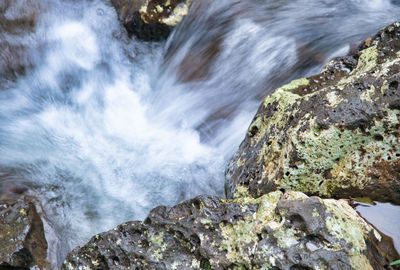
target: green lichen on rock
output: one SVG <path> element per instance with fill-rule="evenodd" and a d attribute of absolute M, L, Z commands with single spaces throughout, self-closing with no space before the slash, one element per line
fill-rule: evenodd
<path fill-rule="evenodd" d="M 304 79 L 297 80 L 276 90 L 271 96 L 267 97 L 260 107 L 245 139 L 226 171 L 226 189 L 228 197 L 232 197 L 238 188 L 247 189 L 249 194 L 256 197 L 278 189 L 302 191 L 308 194 L 326 197 L 370 197 L 375 200 L 388 201 L 400 203 L 400 126 L 400 47 L 399 26 L 393 24 L 380 32 L 369 42 L 370 46 L 362 45 L 357 53 L 336 59 L 328 63 L 321 74 Z"/>
<path fill-rule="evenodd" d="M 286 91 L 295 89 L 301 86 L 305 86 L 309 84 L 310 82 L 309 80 L 305 78 L 300 78 L 302 79 L 297 79 L 292 81 L 288 84 L 281 87 L 282 90 Z"/>
<path fill-rule="evenodd" d="M 295 167 L 287 167 L 284 171 L 280 184 L 282 188 L 290 190 L 297 190 L 325 196 L 330 196 L 335 187 L 339 186 L 343 188 L 350 187 L 357 187 L 363 189 L 367 183 L 365 178 L 354 177 L 341 177 L 340 173 L 344 173 L 345 164 L 340 160 L 343 159 L 347 163 L 349 157 L 359 158 L 360 154 L 358 150 L 363 146 L 367 147 L 370 142 L 375 140 L 367 136 L 365 136 L 358 130 L 341 130 L 335 126 L 331 126 L 327 129 L 320 129 L 316 127 L 307 132 L 300 135 L 300 140 L 294 136 L 293 141 L 293 145 L 297 148 L 298 157 L 304 162 Z M 326 173 L 330 171 L 336 182 L 329 181 L 325 181 Z M 351 167 L 351 169 L 360 170 L 359 174 L 367 173 L 360 168 L 355 168 Z M 354 174 L 357 172 L 353 170 L 350 172 Z"/>
<path fill-rule="evenodd" d="M 175 26 L 187 15 L 192 0 L 111 0 L 111 3 L 114 7 L 120 20 L 127 30 L 129 36 L 135 35 L 139 40 L 150 41 L 159 41 L 167 39 L 173 28 Z"/>
<path fill-rule="evenodd" d="M 48 261 L 48 245 L 46 240 L 42 217 L 38 212 L 35 206 L 37 203 L 33 198 L 21 198 L 16 201 L 11 203 L 0 202 L 0 268 L 9 269 L 50 269 L 51 267 Z"/>
<path fill-rule="evenodd" d="M 378 63 L 377 62 L 379 54 L 379 52 L 377 46 L 374 46 L 367 48 L 362 51 L 360 56 L 358 60 L 357 68 L 355 69 L 356 73 L 360 74 L 363 72 L 367 72 L 373 69 L 375 69 Z"/>
<path fill-rule="evenodd" d="M 175 26 L 181 22 L 183 18 L 187 15 L 192 2 L 192 0 L 144 0 L 140 8 L 141 17 L 145 23 L 153 23 L 158 22 L 170 26 Z"/>
<path fill-rule="evenodd" d="M 100 234 L 98 238 L 94 238 L 82 248 L 78 248 L 69 254 L 63 265 L 63 269 L 70 267 L 76 269 L 93 268 L 95 260 L 97 267 L 104 269 L 140 269 L 144 266 L 149 269 L 293 269 L 300 265 L 308 269 L 383 269 L 387 263 L 398 255 L 394 250 L 384 253 L 381 238 L 374 228 L 364 221 L 345 201 L 325 200 L 315 197 L 309 197 L 299 192 L 286 192 L 276 191 L 257 198 L 248 197 L 226 200 L 208 196 L 201 196 L 173 207 L 159 207 L 153 210 L 144 222 L 129 222 L 119 226 L 114 230 Z M 122 239 L 122 243 L 116 246 L 116 239 Z"/>

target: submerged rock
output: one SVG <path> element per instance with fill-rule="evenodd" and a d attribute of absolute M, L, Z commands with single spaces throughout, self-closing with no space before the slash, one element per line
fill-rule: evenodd
<path fill-rule="evenodd" d="M 77 248 L 68 255 L 61 269 L 359 269 L 385 269 L 389 262 L 397 258 L 397 253 L 391 248 L 386 254 L 382 248 L 380 234 L 360 217 L 346 202 L 329 199 L 323 200 L 317 197 L 309 197 L 299 192 L 288 192 L 284 194 L 280 190 L 255 199 L 248 197 L 231 200 L 225 200 L 209 196 L 201 196 L 173 207 L 156 207 L 144 222 L 128 222 L 118 226 L 113 230 L 95 236 L 82 248 Z"/>
<path fill-rule="evenodd" d="M 120 19 L 130 35 L 134 35 L 138 38 L 145 41 L 159 41 L 167 38 L 172 30 L 173 27 L 180 23 L 184 16 L 186 16 L 190 7 L 192 0 L 111 0 L 112 5 L 115 7 Z"/>
<path fill-rule="evenodd" d="M 345 198 L 350 197 L 369 197 L 374 200 L 400 203 L 400 22 L 382 29 L 376 36 L 365 41 L 356 53 L 349 56 L 337 58 L 328 63 L 321 74 L 307 78 L 296 80 L 276 90 L 260 107 L 252 123 L 245 138 L 226 171 L 226 192 L 228 197 L 232 197 L 239 190 L 245 190 L 256 197 L 275 190 L 294 190 L 325 197 Z"/>
<path fill-rule="evenodd" d="M 42 219 L 36 208 L 33 200 L 26 198 L 13 203 L 0 203 L 0 269 L 29 269 L 33 267 L 35 269 L 50 269 L 50 265 L 48 261 L 48 244 L 46 240 L 44 227 Z"/>
<path fill-rule="evenodd" d="M 38 19 L 38 15 L 43 8 L 39 1 L 25 1 L 1 0 L 0 3 L 0 83 L 0 91 L 11 88 L 14 84 L 18 77 L 23 76 L 32 68 L 32 54 L 29 42 L 32 42 L 27 38 L 34 32 Z"/>

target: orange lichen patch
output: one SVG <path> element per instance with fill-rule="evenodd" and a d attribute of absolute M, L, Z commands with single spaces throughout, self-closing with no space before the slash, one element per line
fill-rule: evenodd
<path fill-rule="evenodd" d="M 369 47 L 370 46 L 372 42 L 372 38 L 367 38 L 369 39 L 366 39 L 364 43 L 365 45 L 365 46 Z"/>

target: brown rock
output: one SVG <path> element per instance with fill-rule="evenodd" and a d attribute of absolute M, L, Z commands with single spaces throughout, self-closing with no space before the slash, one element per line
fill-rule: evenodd
<path fill-rule="evenodd" d="M 34 266 L 39 268 L 37 269 L 49 269 L 50 266 L 47 260 L 48 246 L 45 235 L 42 219 L 35 207 L 35 201 L 30 198 L 25 198 L 13 203 L 0 203 L 0 265 L 4 267 L 6 266 L 19 267 L 19 269 L 28 269 Z"/>
<path fill-rule="evenodd" d="M 192 0 L 112 0 L 111 2 L 118 14 L 120 19 L 130 35 L 134 35 L 138 38 L 145 41 L 159 41 L 167 38 L 172 30 L 172 27 L 176 26 L 187 14 Z"/>
<path fill-rule="evenodd" d="M 374 37 L 366 41 L 354 54 L 332 60 L 319 75 L 297 80 L 276 90 L 260 107 L 252 123 L 245 138 L 226 171 L 226 192 L 228 197 L 233 197 L 238 188 L 247 190 L 251 195 L 256 197 L 275 190 L 296 190 L 311 195 L 339 198 L 360 197 L 369 197 L 374 200 L 400 203 L 400 85 L 400 22 L 387 26 Z"/>
<path fill-rule="evenodd" d="M 325 200 L 315 197 L 309 197 L 299 192 L 288 192 L 284 194 L 278 190 L 256 199 L 245 197 L 233 200 L 224 200 L 209 196 L 201 196 L 173 207 L 158 207 L 152 210 L 145 222 L 127 222 L 110 231 L 94 236 L 85 246 L 76 248 L 67 257 L 61 269 L 205 269 L 209 270 L 230 269 L 338 269 L 376 270 L 392 269 L 388 264 L 399 257 L 392 244 L 386 245 L 380 233 L 362 219 L 345 201 Z"/>

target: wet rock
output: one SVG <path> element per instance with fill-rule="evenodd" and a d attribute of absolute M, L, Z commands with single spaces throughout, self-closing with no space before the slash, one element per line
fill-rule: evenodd
<path fill-rule="evenodd" d="M 360 217 L 346 202 L 329 199 L 323 200 L 317 197 L 309 197 L 299 192 L 288 192 L 284 194 L 280 190 L 255 199 L 248 197 L 230 200 L 225 200 L 209 196 L 201 196 L 173 207 L 156 207 L 144 222 L 127 222 L 110 231 L 95 236 L 82 248 L 77 248 L 68 255 L 61 269 L 385 269 L 390 261 L 397 258 L 397 253 L 393 249 L 384 251 L 381 244 L 381 235 Z"/>
<path fill-rule="evenodd" d="M 25 198 L 12 203 L 6 203 L 0 202 L 0 269 L 29 269 L 33 267 L 36 269 L 50 269 L 50 265 L 48 261 L 48 245 L 46 240 L 44 227 L 42 219 L 35 206 L 34 199 Z"/>
<path fill-rule="evenodd" d="M 138 38 L 145 41 L 159 41 L 167 38 L 172 30 L 172 28 L 178 24 L 188 12 L 192 0 L 111 0 L 112 5 L 115 7 L 120 19 L 130 35 L 134 35 Z"/>
<path fill-rule="evenodd" d="M 24 0 L 25 1 L 3 0 L 0 3 L 0 87 L 0 91 L 10 88 L 19 76 L 24 76 L 31 67 L 32 69 L 32 61 L 29 49 L 29 41 L 27 41 L 27 37 L 33 32 L 36 26 L 38 15 L 43 8 L 38 1 Z"/>
<path fill-rule="evenodd" d="M 400 23 L 395 23 L 380 31 L 375 37 L 366 40 L 355 53 L 345 57 L 336 58 L 327 64 L 321 74 L 307 78 L 296 80 L 278 89 L 263 102 L 249 128 L 247 135 L 231 162 L 226 172 L 226 192 L 228 197 L 233 197 L 234 193 L 242 189 L 256 197 L 274 190 L 295 190 L 304 192 L 310 195 L 339 198 L 358 197 L 369 197 L 374 200 L 400 203 L 400 36 Z"/>
<path fill-rule="evenodd" d="M 192 0 L 144 0 L 142 5 L 140 9 L 141 16 L 143 20 L 147 23 L 152 23 L 156 22 L 164 24 L 170 26 L 175 26 L 181 22 L 184 16 L 187 16 Z"/>

